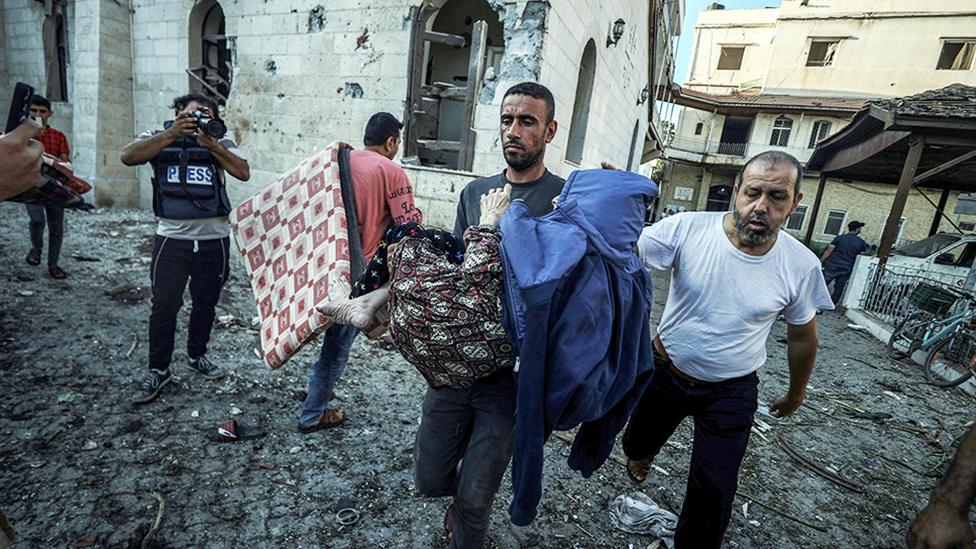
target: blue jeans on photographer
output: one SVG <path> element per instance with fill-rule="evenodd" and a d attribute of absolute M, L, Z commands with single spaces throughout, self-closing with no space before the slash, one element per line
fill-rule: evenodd
<path fill-rule="evenodd" d="M 324 412 L 328 409 L 331 396 L 337 381 L 344 371 L 348 362 L 350 349 L 355 338 L 359 331 L 355 326 L 334 324 L 325 331 L 319 359 L 313 365 L 308 375 L 308 395 L 303 403 L 300 415 L 300 426 L 309 427 L 316 424 Z"/>

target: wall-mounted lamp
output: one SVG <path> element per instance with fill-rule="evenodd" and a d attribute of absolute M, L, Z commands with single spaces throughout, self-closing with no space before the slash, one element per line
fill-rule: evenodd
<path fill-rule="evenodd" d="M 649 86 L 646 86 L 641 90 L 639 98 L 637 102 L 637 106 L 642 105 L 649 99 L 650 95 L 650 91 Z"/>
<path fill-rule="evenodd" d="M 623 36 L 625 25 L 625 21 L 621 18 L 619 18 L 613 23 L 611 31 L 611 35 L 607 37 L 607 42 L 606 46 L 609 47 L 612 45 L 616 45 Z"/>

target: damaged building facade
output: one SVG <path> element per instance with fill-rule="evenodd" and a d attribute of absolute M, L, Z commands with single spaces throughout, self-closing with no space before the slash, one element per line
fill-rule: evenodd
<path fill-rule="evenodd" d="M 769 148 L 786 151 L 806 163 L 818 142 L 841 129 L 868 100 L 909 95 L 958 83 L 976 85 L 976 8 L 968 0 L 934 0 L 922 3 L 905 0 L 891 0 L 881 3 L 868 0 L 783 0 L 779 8 L 732 10 L 715 4 L 698 15 L 691 62 L 684 85 L 671 91 L 675 102 L 682 106 L 673 141 L 667 151 L 668 164 L 660 203 L 662 210 L 726 210 L 730 208 L 732 186 L 746 159 Z M 825 242 L 846 231 L 847 223 L 856 219 L 867 224 L 861 235 L 871 245 L 879 242 L 895 190 L 885 185 L 828 179 L 811 240 Z M 918 189 L 910 194 L 897 239 L 899 244 L 927 237 L 935 210 Z M 818 187 L 818 173 L 808 173 L 803 185 L 804 199 L 785 227 L 799 237 L 807 234 L 811 220 L 811 206 Z M 956 212 L 960 194 L 954 191 L 948 198 L 946 214 L 964 230 L 976 229 L 976 217 Z M 939 201 L 938 193 L 928 198 Z"/>
<path fill-rule="evenodd" d="M 633 170 L 658 149 L 654 93 L 671 82 L 675 39 L 680 27 L 682 2 L 609 0 L 550 1 L 522 0 L 343 0 L 321 3 L 316 0 L 5 0 L 0 19 L 0 96 L 8 97 L 14 81 L 26 81 L 54 100 L 54 125 L 68 134 L 76 171 L 94 183 L 96 204 L 150 207 L 149 170 L 126 168 L 118 160 L 122 148 L 141 130 L 158 127 L 171 116 L 171 98 L 194 90 L 219 97 L 230 133 L 247 154 L 252 170 L 251 182 L 230 184 L 235 200 L 249 195 L 317 149 L 337 139 L 358 146 L 366 120 L 376 111 L 391 111 L 406 122 L 402 154 L 420 206 L 434 225 L 451 225 L 457 192 L 473 177 L 494 173 L 505 167 L 498 138 L 498 113 L 503 93 L 510 85 L 527 80 L 539 81 L 554 91 L 559 130 L 547 154 L 547 166 L 561 175 L 608 159 Z"/>

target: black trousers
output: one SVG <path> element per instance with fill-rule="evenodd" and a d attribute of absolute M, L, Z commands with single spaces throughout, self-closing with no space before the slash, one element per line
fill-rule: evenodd
<path fill-rule="evenodd" d="M 64 231 L 64 208 L 29 204 L 25 206 L 29 217 L 29 231 L 32 249 L 43 250 L 44 246 L 44 230 L 46 225 L 49 233 L 48 266 L 58 266 Z"/>
<path fill-rule="evenodd" d="M 206 352 L 215 316 L 215 308 L 219 299 L 221 290 L 229 274 L 229 238 L 209 240 L 182 240 L 156 235 L 150 270 L 152 286 L 152 305 L 149 326 L 149 368 L 159 370 L 167 369 L 172 358 L 178 314 L 183 304 L 183 295 L 188 279 L 192 303 L 187 340 L 187 353 L 190 358 L 202 357 Z"/>
<path fill-rule="evenodd" d="M 668 361 L 655 350 L 655 374 L 631 418 L 623 438 L 624 453 L 630 458 L 647 462 L 655 457 L 683 419 L 690 415 L 694 420 L 694 440 L 686 493 L 675 536 L 675 548 L 680 549 L 719 548 L 730 519 L 738 480 L 738 473 L 747 445 L 758 401 L 758 377 L 755 373 L 721 382 L 692 384 L 672 372 Z"/>

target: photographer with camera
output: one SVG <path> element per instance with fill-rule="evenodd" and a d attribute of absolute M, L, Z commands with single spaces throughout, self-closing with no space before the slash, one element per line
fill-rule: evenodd
<path fill-rule="evenodd" d="M 187 341 L 188 367 L 212 381 L 221 378 L 226 374 L 205 357 L 220 293 L 229 273 L 230 227 L 227 217 L 232 208 L 226 192 L 225 172 L 242 181 L 247 181 L 250 175 L 248 163 L 233 141 L 224 137 L 226 128 L 220 119 L 218 105 L 210 98 L 200 95 L 184 95 L 173 100 L 176 120 L 165 122 L 162 129 L 144 132 L 122 152 L 121 161 L 130 167 L 149 162 L 153 169 L 153 208 L 158 221 L 150 268 L 152 303 L 149 325 L 149 372 L 133 399 L 134 404 L 151 402 L 172 378 L 169 366 L 171 361 L 178 313 L 183 304 L 183 294 L 188 281 L 192 302 Z"/>

